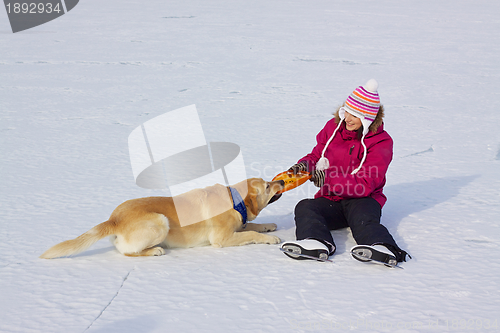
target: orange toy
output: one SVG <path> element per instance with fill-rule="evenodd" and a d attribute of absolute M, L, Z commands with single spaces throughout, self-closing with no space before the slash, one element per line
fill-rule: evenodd
<path fill-rule="evenodd" d="M 277 192 L 277 194 L 282 193 L 297 187 L 301 185 L 305 182 L 311 178 L 311 177 L 310 173 L 303 171 L 299 171 L 295 176 L 292 171 L 285 171 L 275 176 L 271 181 L 282 180 L 285 182 L 285 186 L 283 190 Z"/>

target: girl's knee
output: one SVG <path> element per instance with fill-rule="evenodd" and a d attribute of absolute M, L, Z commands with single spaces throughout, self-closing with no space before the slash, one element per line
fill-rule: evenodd
<path fill-rule="evenodd" d="M 299 201 L 295 207 L 294 211 L 295 215 L 300 214 L 306 211 L 310 211 L 312 206 L 310 202 L 314 199 L 304 199 L 300 201 Z"/>
<path fill-rule="evenodd" d="M 325 204 L 329 205 L 330 201 L 330 200 L 323 198 L 318 198 L 314 199 L 304 199 L 298 202 L 296 206 L 295 207 L 295 214 L 302 212 L 306 212 L 319 211 L 323 210 Z"/>

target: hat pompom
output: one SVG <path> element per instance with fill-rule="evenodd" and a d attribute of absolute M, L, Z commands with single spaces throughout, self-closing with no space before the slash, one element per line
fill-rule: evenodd
<path fill-rule="evenodd" d="M 378 84 L 376 80 L 374 79 L 370 79 L 363 87 L 368 91 L 374 93 L 376 93 L 378 88 Z"/>

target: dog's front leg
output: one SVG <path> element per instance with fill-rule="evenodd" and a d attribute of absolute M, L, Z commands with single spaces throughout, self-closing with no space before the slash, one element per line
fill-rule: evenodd
<path fill-rule="evenodd" d="M 210 242 L 212 246 L 217 247 L 221 247 L 238 246 L 250 244 L 277 244 L 281 242 L 280 238 L 273 236 L 269 235 L 261 234 L 255 231 L 242 231 L 240 232 L 235 232 L 228 237 L 211 239 Z"/>

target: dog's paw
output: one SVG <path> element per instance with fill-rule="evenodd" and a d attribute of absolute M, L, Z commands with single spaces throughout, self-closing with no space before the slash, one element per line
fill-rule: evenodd
<path fill-rule="evenodd" d="M 264 231 L 264 232 L 268 232 L 275 231 L 277 229 L 277 225 L 273 223 L 267 223 L 269 224 L 265 224 L 263 225 Z"/>
<path fill-rule="evenodd" d="M 277 244 L 281 243 L 281 239 L 279 237 L 273 236 L 269 236 L 269 241 L 265 243 L 270 244 Z"/>
<path fill-rule="evenodd" d="M 164 249 L 161 247 L 154 247 L 156 248 L 152 248 L 150 251 L 151 254 L 150 255 L 154 256 L 158 256 L 165 255 L 165 249 Z"/>

